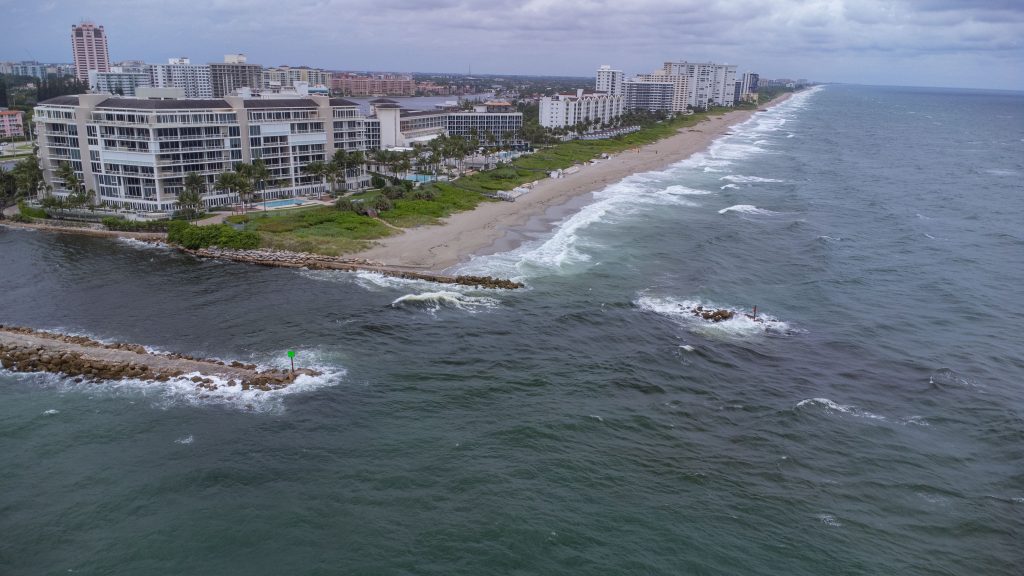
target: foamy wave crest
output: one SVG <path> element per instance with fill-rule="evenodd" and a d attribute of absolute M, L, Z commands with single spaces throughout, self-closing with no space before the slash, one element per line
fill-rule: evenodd
<path fill-rule="evenodd" d="M 303 270 L 298 273 L 304 277 L 318 281 L 354 284 L 369 291 L 396 290 L 419 290 L 430 291 L 442 286 L 451 291 L 462 292 L 476 291 L 476 287 L 450 284 L 443 284 L 420 279 L 402 278 L 369 271 L 311 270 Z"/>
<path fill-rule="evenodd" d="M 719 179 L 737 183 L 776 183 L 785 182 L 783 180 L 753 176 L 735 175 L 726 175 Z"/>
<path fill-rule="evenodd" d="M 841 413 L 863 418 L 878 420 L 887 420 L 884 416 L 877 415 L 854 406 L 839 404 L 827 398 L 812 398 L 803 400 L 796 404 L 795 409 L 810 409 L 817 408 L 821 409 L 826 413 Z"/>
<path fill-rule="evenodd" d="M 757 208 L 757 207 L 753 205 L 739 204 L 741 205 L 736 205 L 725 208 L 718 211 L 719 214 L 725 214 L 729 212 L 736 212 L 741 214 L 756 215 L 774 215 L 778 213 L 769 210 Z"/>
<path fill-rule="evenodd" d="M 134 248 L 146 250 L 160 250 L 164 251 L 172 249 L 168 245 L 162 242 L 151 242 L 139 240 L 134 238 L 122 237 L 117 237 L 116 241 L 127 246 Z"/>
<path fill-rule="evenodd" d="M 488 308 L 492 308 L 500 304 L 497 300 L 485 297 L 476 297 L 456 292 L 440 291 L 405 295 L 392 302 L 391 306 L 395 308 L 423 309 L 434 312 L 444 308 L 456 309 L 473 312 Z"/>
<path fill-rule="evenodd" d="M 680 324 L 689 330 L 709 336 L 740 337 L 749 337 L 762 334 L 787 335 L 796 332 L 788 324 L 770 315 L 759 312 L 756 320 L 749 317 L 746 311 L 732 307 L 721 306 L 714 303 L 700 300 L 677 299 L 670 297 L 656 297 L 643 295 L 634 300 L 634 305 L 641 310 L 654 313 Z M 694 314 L 694 309 L 698 307 L 712 310 L 725 309 L 734 312 L 733 318 L 718 322 L 712 322 Z"/>
<path fill-rule="evenodd" d="M 706 190 L 690 188 L 682 185 L 673 185 L 664 190 L 665 193 L 673 195 L 704 195 L 713 194 L 714 192 Z"/>
<path fill-rule="evenodd" d="M 726 184 L 720 187 L 720 189 L 724 190 L 725 189 L 738 189 L 739 187 L 738 185 L 731 183 L 730 184 Z"/>

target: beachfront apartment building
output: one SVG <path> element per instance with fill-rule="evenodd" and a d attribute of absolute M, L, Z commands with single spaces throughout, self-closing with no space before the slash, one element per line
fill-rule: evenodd
<path fill-rule="evenodd" d="M 711 62 L 695 63 L 684 61 L 678 62 L 665 62 L 661 71 L 664 75 L 685 78 L 687 82 L 686 93 L 687 106 L 697 109 L 705 109 L 711 106 L 733 106 L 735 94 L 736 65 L 715 64 Z"/>
<path fill-rule="evenodd" d="M 224 63 L 210 63 L 210 74 L 213 98 L 222 98 L 230 95 L 240 89 L 245 88 L 255 91 L 260 90 L 263 84 L 262 66 L 254 64 L 248 64 L 244 54 L 230 54 L 224 56 Z"/>
<path fill-rule="evenodd" d="M 541 126 L 548 128 L 564 128 L 587 122 L 609 123 L 624 112 L 624 97 L 605 93 L 588 92 L 579 88 L 575 94 L 558 94 L 553 97 L 545 97 L 541 99 L 539 106 L 539 122 Z"/>
<path fill-rule="evenodd" d="M 203 64 L 192 64 L 187 57 L 169 58 L 167 64 L 152 64 L 147 66 L 150 77 L 150 86 L 157 88 L 177 88 L 182 90 L 184 98 L 193 99 L 210 99 L 214 98 L 210 66 Z"/>
<path fill-rule="evenodd" d="M 99 94 L 54 97 L 37 105 L 33 118 L 43 178 L 57 196 L 67 196 L 70 192 L 56 173 L 62 163 L 69 163 L 84 188 L 96 191 L 96 201 L 115 207 L 142 212 L 166 213 L 175 210 L 186 174 L 194 172 L 203 177 L 207 187 L 202 199 L 206 208 L 239 202 L 235 191 L 213 189 L 218 176 L 241 163 L 262 160 L 271 172 L 271 181 L 255 194 L 257 199 L 289 197 L 326 191 L 322 179 L 304 173 L 309 162 L 329 160 L 336 149 L 365 150 L 365 133 L 359 129 L 363 119 L 357 104 L 343 99 L 315 96 L 300 98 L 244 98 L 232 95 L 222 99 L 144 99 L 115 97 Z M 359 168 L 352 168 L 345 184 L 350 189 L 365 186 L 369 177 Z"/>
<path fill-rule="evenodd" d="M 623 84 L 624 78 L 624 71 L 612 69 L 609 65 L 601 65 L 597 71 L 595 82 L 595 90 L 598 92 L 604 92 L 616 96 L 620 96 L 624 95 L 624 88 Z"/>
<path fill-rule="evenodd" d="M 652 112 L 675 112 L 680 111 L 673 106 L 677 99 L 677 83 L 667 80 L 646 80 L 635 78 L 623 83 L 624 89 L 624 106 L 626 110 L 644 110 Z M 681 110 L 685 110 L 684 104 Z"/>
<path fill-rule="evenodd" d="M 71 75 L 75 75 L 75 66 L 72 64 L 48 64 L 35 61 L 23 61 L 17 62 L 8 61 L 4 62 L 0 62 L 0 74 L 8 74 L 22 76 L 29 76 L 44 79 L 50 76 L 54 76 L 61 77 Z"/>
<path fill-rule="evenodd" d="M 739 83 L 740 87 L 739 92 L 739 98 L 743 101 L 752 101 L 756 102 L 758 98 L 757 95 L 759 84 L 759 74 L 748 72 L 742 75 Z"/>
<path fill-rule="evenodd" d="M 103 26 L 98 26 L 90 22 L 83 22 L 78 25 L 71 25 L 71 39 L 76 78 L 82 82 L 87 82 L 89 78 L 89 71 L 94 70 L 107 73 L 110 69 L 110 64 L 107 38 Z"/>
<path fill-rule="evenodd" d="M 275 67 L 264 68 L 262 74 L 262 89 L 274 92 L 280 92 L 283 87 L 293 87 L 298 83 L 304 83 L 311 87 L 320 86 L 327 87 L 331 85 L 332 74 L 328 71 L 304 66 L 292 67 L 284 65 Z"/>
<path fill-rule="evenodd" d="M 9 110 L 0 108 L 0 138 L 19 138 L 24 137 L 24 119 L 23 112 L 16 110 Z"/>

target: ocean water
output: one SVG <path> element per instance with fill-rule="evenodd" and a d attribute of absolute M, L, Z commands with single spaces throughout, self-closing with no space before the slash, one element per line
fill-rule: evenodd
<path fill-rule="evenodd" d="M 526 291 L 479 291 L 363 274 L 268 269 L 189 257 L 138 243 L 0 229 L 0 322 L 136 342 L 158 349 L 282 366 L 293 348 L 300 363 L 327 372 L 282 392 L 199 395 L 188 382 L 75 384 L 54 376 L 0 373 L 0 574 L 904 574 L 1021 574 L 1024 559 L 1024 93 L 837 86 L 809 90 L 739 126 L 700 155 L 658 172 L 633 175 L 596 193 L 551 231 L 535 233 L 516 250 L 475 258 L 460 270 L 521 278 Z M 758 311 L 760 323 L 743 316 L 713 325 L 686 312 L 696 305 Z"/>

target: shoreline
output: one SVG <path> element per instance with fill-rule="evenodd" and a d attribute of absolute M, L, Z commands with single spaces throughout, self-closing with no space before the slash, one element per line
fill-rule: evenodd
<path fill-rule="evenodd" d="M 582 166 L 578 172 L 558 179 L 544 178 L 528 193 L 511 202 L 504 201 L 481 204 L 473 210 L 454 214 L 445 219 L 442 224 L 412 228 L 399 235 L 378 240 L 376 245 L 352 256 L 380 262 L 390 268 L 442 273 L 475 256 L 514 250 L 534 234 L 550 232 L 558 221 L 588 205 L 587 195 L 634 174 L 662 169 L 706 150 L 714 140 L 728 132 L 734 126 L 747 120 L 756 113 L 786 101 L 792 95 L 787 93 L 773 100 L 757 110 L 733 110 L 680 130 L 677 134 L 639 148 L 623 151 L 597 163 Z"/>

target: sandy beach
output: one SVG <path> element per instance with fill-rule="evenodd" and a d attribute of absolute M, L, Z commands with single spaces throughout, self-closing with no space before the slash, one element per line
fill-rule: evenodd
<path fill-rule="evenodd" d="M 598 190 L 631 174 L 660 169 L 706 149 L 714 139 L 728 132 L 730 127 L 748 119 L 756 112 L 751 110 L 734 110 L 708 119 L 692 127 L 681 129 L 678 134 L 635 150 L 621 152 L 597 164 L 583 166 L 577 173 L 557 179 L 543 179 L 527 194 L 511 202 L 490 202 L 482 204 L 474 210 L 455 214 L 445 220 L 443 225 L 412 228 L 399 235 L 381 240 L 375 247 L 355 255 L 394 267 L 441 272 L 475 255 L 497 251 L 491 248 L 499 244 L 502 251 L 514 248 L 515 242 L 507 240 L 534 218 L 579 196 Z M 781 96 L 768 105 L 776 105 L 787 99 Z"/>

